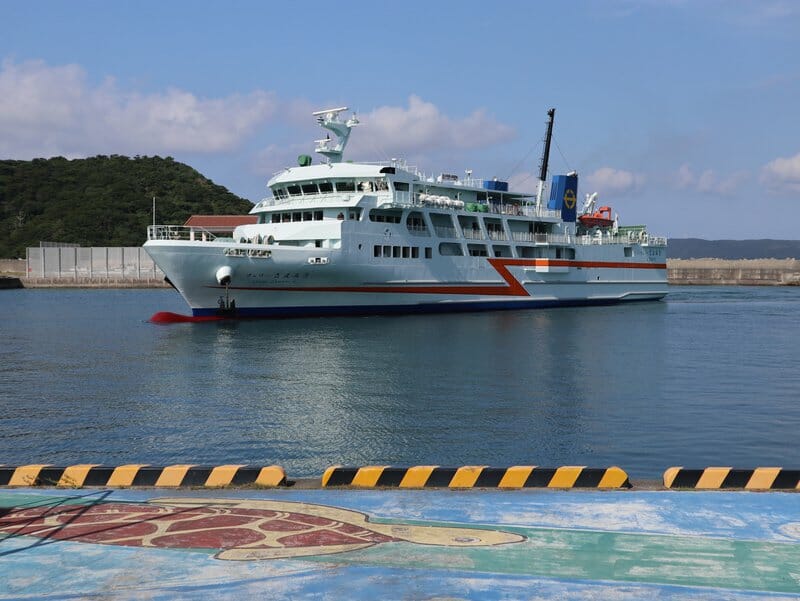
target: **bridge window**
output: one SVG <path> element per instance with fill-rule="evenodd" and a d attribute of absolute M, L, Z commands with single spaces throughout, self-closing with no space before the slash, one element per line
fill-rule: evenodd
<path fill-rule="evenodd" d="M 323 211 L 319 210 L 320 211 L 314 211 L 313 218 L 315 220 L 322 220 L 323 218 Z"/>
<path fill-rule="evenodd" d="M 329 193 L 333 191 L 333 184 L 330 182 L 326 181 L 324 182 L 319 182 L 318 186 L 319 188 L 320 193 Z"/>
<path fill-rule="evenodd" d="M 314 195 L 318 193 L 318 189 L 316 183 L 306 183 L 301 186 L 303 194 L 308 195 Z"/>
<path fill-rule="evenodd" d="M 289 195 L 293 196 L 302 194 L 301 193 L 301 187 L 296 184 L 292 184 L 287 186 L 287 188 Z"/>
<path fill-rule="evenodd" d="M 409 184 L 404 182 L 394 182 L 394 187 L 395 191 L 408 191 L 409 189 Z"/>
<path fill-rule="evenodd" d="M 336 188 L 337 192 L 355 192 L 355 182 L 352 180 L 344 180 L 336 182 Z"/>

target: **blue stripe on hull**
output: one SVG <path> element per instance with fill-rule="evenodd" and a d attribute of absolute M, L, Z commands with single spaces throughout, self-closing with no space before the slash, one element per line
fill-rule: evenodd
<path fill-rule="evenodd" d="M 536 309 L 562 307 L 598 306 L 635 302 L 654 301 L 661 299 L 643 298 L 631 298 L 629 299 L 591 299 L 557 300 L 499 301 L 460 303 L 438 303 L 411 305 L 322 306 L 300 307 L 272 307 L 236 308 L 235 313 L 223 315 L 229 318 L 284 318 L 307 317 L 340 316 L 385 315 L 468 312 L 503 310 Z M 192 309 L 193 315 L 197 317 L 219 315 L 217 308 Z"/>

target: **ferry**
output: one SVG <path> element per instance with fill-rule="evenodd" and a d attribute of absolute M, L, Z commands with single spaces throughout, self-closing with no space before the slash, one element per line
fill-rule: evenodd
<path fill-rule="evenodd" d="M 549 110 L 537 191 L 529 193 L 512 191 L 504 180 L 474 178 L 472 173 L 428 175 L 398 159 L 380 163 L 359 163 L 342 160 L 352 129 L 360 123 L 354 114 L 346 119 L 347 106 L 312 113 L 327 135 L 316 142 L 317 164 L 310 155 L 299 155 L 297 165 L 277 173 L 267 184 L 272 195 L 252 207 L 258 222 L 236 227 L 231 237 L 216 237 L 204 228 L 173 225 L 150 225 L 144 248 L 189 305 L 194 319 L 313 316 L 493 310 L 605 304 L 662 299 L 667 293 L 666 238 L 649 234 L 644 225 L 620 226 L 607 206 L 593 213 L 597 194 L 588 195 L 582 209 L 577 208 L 578 174 L 556 175 L 548 186 L 547 173 L 555 110 Z"/>

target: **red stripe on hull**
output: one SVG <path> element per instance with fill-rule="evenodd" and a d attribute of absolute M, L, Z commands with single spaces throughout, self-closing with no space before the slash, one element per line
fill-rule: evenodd
<path fill-rule="evenodd" d="M 491 258 L 487 260 L 507 284 L 492 284 L 476 286 L 468 285 L 451 285 L 409 286 L 405 285 L 389 286 L 385 285 L 375 286 L 332 286 L 310 287 L 232 287 L 230 289 L 302 292 L 346 292 L 379 293 L 436 294 L 491 296 L 519 296 L 526 297 L 530 295 L 523 285 L 509 272 L 508 267 L 525 266 L 556 266 L 598 268 L 666 269 L 666 263 L 595 262 L 587 261 L 541 259 L 519 259 Z"/>

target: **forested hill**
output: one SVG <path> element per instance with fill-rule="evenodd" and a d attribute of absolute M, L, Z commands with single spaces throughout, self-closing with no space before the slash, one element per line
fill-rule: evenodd
<path fill-rule="evenodd" d="M 152 223 L 152 198 L 156 197 L 157 222 L 161 224 L 182 224 L 191 214 L 246 214 L 252 207 L 252 203 L 231 193 L 225 188 L 214 183 L 189 166 L 175 161 L 170 157 L 129 157 L 113 155 L 71 160 L 60 157 L 28 161 L 0 160 L 0 258 L 24 257 L 26 246 L 38 246 L 40 241 L 75 243 L 85 246 L 139 246 L 146 240 L 146 227 Z"/>
<path fill-rule="evenodd" d="M 686 238 L 682 239 L 670 238 L 668 242 L 667 254 L 669 258 L 681 259 L 704 258 L 715 258 L 732 260 L 773 258 L 777 259 L 792 258 L 800 258 L 800 240 L 785 240 L 763 239 L 741 240 L 709 240 L 693 238 Z"/>

